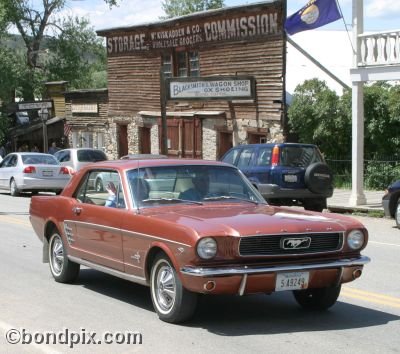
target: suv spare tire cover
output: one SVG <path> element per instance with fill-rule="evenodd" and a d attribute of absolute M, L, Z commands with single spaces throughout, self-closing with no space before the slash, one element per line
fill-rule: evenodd
<path fill-rule="evenodd" d="M 319 162 L 311 164 L 306 170 L 305 175 L 305 183 L 309 190 L 315 193 L 322 194 L 332 189 L 333 179 L 332 173 L 330 169 L 326 164 Z"/>

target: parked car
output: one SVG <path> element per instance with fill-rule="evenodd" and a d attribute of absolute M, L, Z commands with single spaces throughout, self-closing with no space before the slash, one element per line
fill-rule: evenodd
<path fill-rule="evenodd" d="M 382 199 L 382 203 L 384 211 L 385 216 L 390 217 L 395 219 L 396 225 L 400 229 L 400 179 L 388 186 Z"/>
<path fill-rule="evenodd" d="M 64 186 L 69 182 L 70 178 L 68 169 L 62 166 L 55 157 L 49 154 L 20 152 L 16 152 L 7 155 L 0 164 L 0 189 L 9 190 L 12 196 L 17 196 L 21 192 L 29 192 L 36 193 L 40 191 L 50 191 L 60 193 Z"/>
<path fill-rule="evenodd" d="M 266 144 L 258 144 L 240 145 L 232 148 L 222 157 L 222 161 L 237 166 L 260 192 L 269 204 L 289 206 L 294 205 L 302 205 L 306 210 L 321 211 L 327 207 L 327 199 L 333 195 L 333 178 L 332 173 L 316 145 L 306 144 L 282 143 L 278 144 L 268 143 Z"/>
<path fill-rule="evenodd" d="M 90 148 L 70 148 L 57 151 L 54 155 L 61 164 L 63 166 L 69 167 L 72 175 L 74 173 L 84 166 L 90 163 L 95 162 L 107 160 L 107 156 L 102 150 Z"/>
<path fill-rule="evenodd" d="M 154 308 L 161 320 L 174 323 L 189 319 L 195 311 L 198 294 L 231 294 L 240 295 L 292 291 L 297 302 L 305 308 L 323 310 L 333 306 L 339 295 L 342 283 L 350 282 L 361 276 L 364 266 L 370 259 L 360 254 L 368 242 L 368 232 L 360 222 L 346 216 L 269 206 L 258 192 L 236 167 L 215 161 L 171 159 L 151 159 L 147 160 L 124 160 L 101 162 L 84 167 L 75 174 L 60 196 L 33 196 L 30 205 L 30 221 L 43 246 L 43 260 L 50 263 L 50 272 L 57 282 L 67 283 L 76 280 L 81 264 L 149 287 Z M 88 182 L 98 174 L 111 171 L 118 181 L 115 185 L 111 208 L 110 192 L 97 192 Z"/>

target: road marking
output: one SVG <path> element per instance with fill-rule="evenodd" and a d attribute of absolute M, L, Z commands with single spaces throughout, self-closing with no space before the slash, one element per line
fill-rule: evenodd
<path fill-rule="evenodd" d="M 396 244 L 386 243 L 374 241 L 368 241 L 368 243 L 383 245 L 387 246 L 391 246 L 400 247 L 400 244 Z"/>
<path fill-rule="evenodd" d="M 341 292 L 341 296 L 362 300 L 369 302 L 380 304 L 396 308 L 400 308 L 400 298 L 366 291 L 347 287 L 344 287 Z"/>
<path fill-rule="evenodd" d="M 0 220 L 10 223 L 15 224 L 21 225 L 29 227 L 31 227 L 31 224 L 28 222 L 14 217 L 8 216 L 0 215 Z"/>
<path fill-rule="evenodd" d="M 28 346 L 32 346 L 37 349 L 43 353 L 48 354 L 56 354 L 61 353 L 49 345 L 45 344 L 37 344 L 33 342 Z M 0 320 L 0 327 L 4 332 L 4 338 L 6 334 L 9 330 L 16 329 L 19 331 L 23 329 L 22 328 L 18 328 L 15 326 L 9 324 Z M 7 342 L 7 343 L 10 347 L 14 345 L 18 346 L 24 344 L 11 344 Z"/>

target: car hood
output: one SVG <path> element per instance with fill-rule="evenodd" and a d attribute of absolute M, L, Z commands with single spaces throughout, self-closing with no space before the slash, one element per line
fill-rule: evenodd
<path fill-rule="evenodd" d="M 169 210 L 149 211 L 145 214 L 149 214 L 153 217 L 181 225 L 195 230 L 199 236 L 220 235 L 241 236 L 263 234 L 267 234 L 319 232 L 342 232 L 349 228 L 364 228 L 360 222 L 351 218 L 329 213 L 318 213 L 286 208 L 275 207 L 264 205 L 257 205 L 259 206 L 239 204 L 241 205 L 217 206 L 205 206 L 199 205 L 182 207 L 166 208 Z"/>

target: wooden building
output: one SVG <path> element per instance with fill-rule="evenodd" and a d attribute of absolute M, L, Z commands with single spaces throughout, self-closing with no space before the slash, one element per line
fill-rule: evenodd
<path fill-rule="evenodd" d="M 82 89 L 80 90 L 73 90 L 65 92 L 65 109 L 66 123 L 64 127 L 64 132 L 68 139 L 68 146 L 75 148 L 83 147 L 98 148 L 107 152 L 110 157 L 113 156 L 114 148 L 116 146 L 115 133 L 111 132 L 108 122 L 108 89 Z"/>
<path fill-rule="evenodd" d="M 101 30 L 96 33 L 106 38 L 108 62 L 109 117 L 111 129 L 116 135 L 118 149 L 113 154 L 119 156 L 124 153 L 160 153 L 161 125 L 160 89 L 165 90 L 163 77 L 169 78 L 186 77 L 192 79 L 226 76 L 233 77 L 249 76 L 255 83 L 253 97 L 245 99 L 226 98 L 216 99 L 168 100 L 167 105 L 167 124 L 168 154 L 176 156 L 216 159 L 234 144 L 251 143 L 283 140 L 285 93 L 285 39 L 282 22 L 285 14 L 284 1 L 278 0 L 243 6 L 211 10 L 150 24 Z"/>

